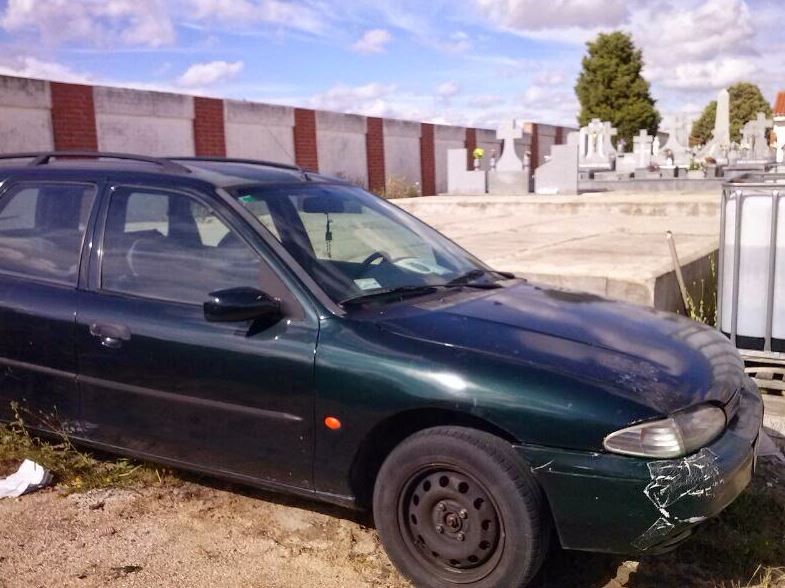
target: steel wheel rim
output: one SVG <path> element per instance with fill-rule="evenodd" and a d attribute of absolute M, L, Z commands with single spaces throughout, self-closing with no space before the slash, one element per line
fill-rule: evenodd
<path fill-rule="evenodd" d="M 409 477 L 400 496 L 398 507 L 398 522 L 404 541 L 412 554 L 426 569 L 444 579 L 456 583 L 475 582 L 487 576 L 496 568 L 503 551 L 505 534 L 502 520 L 498 513 L 498 507 L 489 491 L 477 479 L 453 465 L 431 465 L 416 472 Z"/>

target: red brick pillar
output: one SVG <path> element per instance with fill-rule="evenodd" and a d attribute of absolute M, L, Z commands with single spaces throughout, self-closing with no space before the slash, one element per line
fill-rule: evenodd
<path fill-rule="evenodd" d="M 54 82 L 50 82 L 50 89 L 52 106 L 51 110 L 54 150 L 83 150 L 96 151 L 98 147 L 93 90 L 92 86 Z"/>
<path fill-rule="evenodd" d="M 539 129 L 537 123 L 532 123 L 531 151 L 531 172 L 532 174 L 539 164 Z"/>
<path fill-rule="evenodd" d="M 467 151 L 467 167 L 469 170 L 473 169 L 474 162 L 473 151 L 478 147 L 477 140 L 477 128 L 466 128 L 465 133 L 465 140 L 464 144 Z"/>
<path fill-rule="evenodd" d="M 294 139 L 295 161 L 297 165 L 307 170 L 314 171 L 318 171 L 318 162 L 315 111 L 310 109 L 295 108 L 294 113 Z"/>
<path fill-rule="evenodd" d="M 226 157 L 226 147 L 224 113 L 224 102 L 220 99 L 200 97 L 194 97 L 194 114 L 193 125 L 195 156 Z"/>
<path fill-rule="evenodd" d="M 384 124 L 382 118 L 374 117 L 367 117 L 366 144 L 367 169 L 368 177 L 368 184 L 369 190 L 380 194 L 385 191 L 386 183 L 385 155 L 384 144 Z"/>
<path fill-rule="evenodd" d="M 557 126 L 555 132 L 555 145 L 559 145 L 563 144 L 564 140 L 563 133 L 564 129 L 561 126 Z"/>
<path fill-rule="evenodd" d="M 421 192 L 423 196 L 436 195 L 435 147 L 434 128 L 433 124 L 427 123 L 421 123 L 420 153 L 421 171 Z"/>

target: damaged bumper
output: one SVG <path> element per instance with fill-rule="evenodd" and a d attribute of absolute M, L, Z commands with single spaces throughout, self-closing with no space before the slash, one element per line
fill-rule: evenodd
<path fill-rule="evenodd" d="M 516 447 L 532 466 L 532 471 L 546 493 L 563 548 L 629 554 L 666 552 L 688 537 L 698 524 L 722 511 L 741 493 L 751 480 L 755 461 L 755 450 L 762 422 L 763 404 L 754 386 L 742 391 L 741 405 L 736 416 L 721 437 L 695 454 L 683 458 L 670 460 L 651 460 L 601 453 L 591 453 L 522 446 Z"/>

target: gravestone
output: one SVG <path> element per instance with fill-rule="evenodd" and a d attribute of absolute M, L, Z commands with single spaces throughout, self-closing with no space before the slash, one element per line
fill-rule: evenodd
<path fill-rule="evenodd" d="M 742 161 L 749 162 L 768 162 L 773 160 L 772 153 L 767 140 L 766 133 L 767 129 L 772 128 L 774 123 L 772 119 L 767 119 L 765 115 L 759 112 L 756 118 L 744 124 L 742 131 Z"/>
<path fill-rule="evenodd" d="M 567 144 L 553 145 L 550 152 L 550 158 L 535 170 L 534 174 L 535 194 L 578 194 L 578 169 L 579 133 L 572 132 L 567 135 Z"/>
<path fill-rule="evenodd" d="M 503 123 L 498 129 L 496 134 L 498 139 L 502 140 L 502 152 L 501 156 L 496 163 L 496 171 L 521 171 L 523 166 L 522 161 L 519 159 L 515 150 L 515 140 L 523 138 L 523 129 L 517 126 L 516 121 L 512 120 L 511 122 Z"/>
<path fill-rule="evenodd" d="M 724 159 L 723 153 L 727 151 L 730 147 L 730 124 L 729 101 L 729 93 L 725 88 L 718 92 L 715 123 L 711 139 L 704 148 L 699 155 L 702 157 L 712 157 L 722 164 L 727 163 Z"/>
<path fill-rule="evenodd" d="M 467 170 L 467 149 L 448 149 L 447 154 L 447 190 L 449 194 L 482 194 L 486 193 L 486 172 L 481 170 Z"/>
<path fill-rule="evenodd" d="M 612 170 L 616 153 L 612 143 L 612 137 L 617 134 L 617 130 L 611 126 L 611 122 L 604 122 L 595 118 L 587 125 L 579 130 L 579 168 L 590 170 Z"/>
<path fill-rule="evenodd" d="M 497 131 L 497 138 L 503 141 L 501 156 L 496 163 L 496 169 L 488 172 L 488 193 L 498 195 L 510 195 L 525 194 L 529 192 L 529 174 L 524 169 L 523 162 L 519 159 L 515 150 L 515 140 L 523 138 L 523 129 L 516 124 L 515 120 L 501 125 Z"/>
<path fill-rule="evenodd" d="M 692 155 L 688 147 L 690 140 L 690 133 L 692 129 L 692 118 L 682 114 L 676 114 L 668 117 L 669 121 L 666 126 L 663 127 L 668 136 L 664 144 L 654 151 L 654 161 L 661 166 L 685 167 L 689 165 Z"/>
<path fill-rule="evenodd" d="M 637 169 L 646 168 L 650 166 L 652 159 L 652 149 L 653 137 L 650 136 L 645 129 L 641 129 L 638 135 L 633 138 L 633 153 Z"/>
<path fill-rule="evenodd" d="M 771 141 L 775 149 L 775 159 L 778 164 L 781 164 L 785 162 L 785 116 L 779 114 L 775 114 L 774 121 L 774 126 L 772 130 Z"/>

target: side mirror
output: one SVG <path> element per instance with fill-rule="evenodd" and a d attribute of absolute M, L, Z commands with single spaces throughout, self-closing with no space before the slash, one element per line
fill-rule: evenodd
<path fill-rule="evenodd" d="M 277 320 L 283 316 L 280 301 L 257 289 L 248 287 L 238 287 L 213 292 L 209 294 L 210 300 L 203 304 L 205 318 L 209 322 L 238 322 L 257 319 Z"/>

